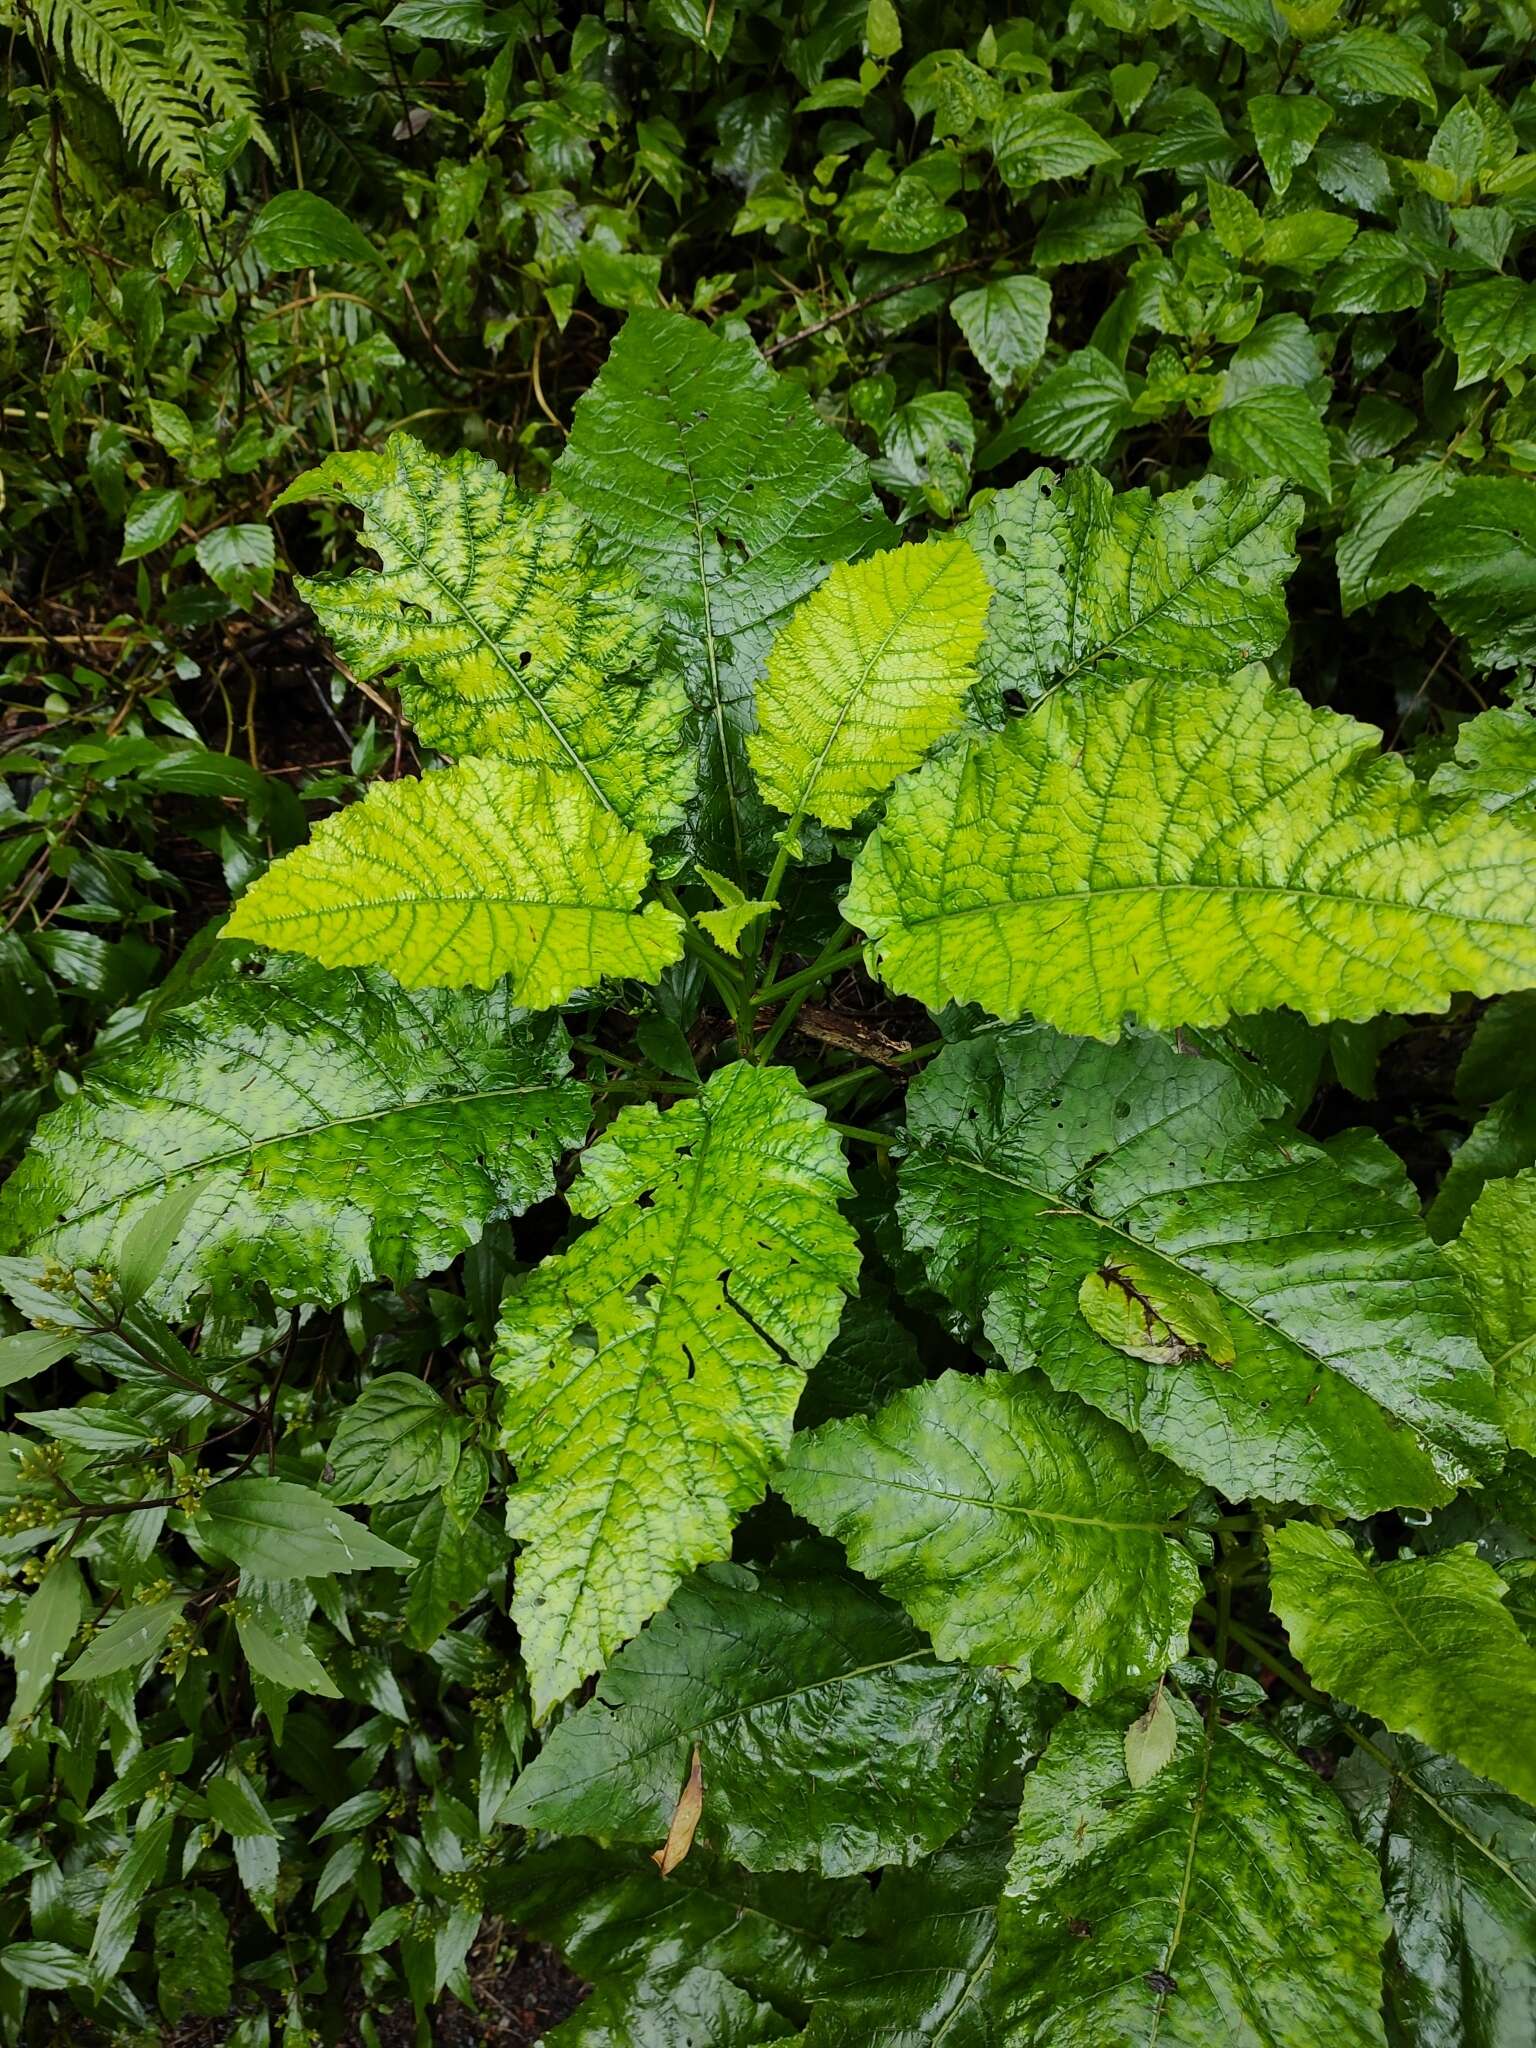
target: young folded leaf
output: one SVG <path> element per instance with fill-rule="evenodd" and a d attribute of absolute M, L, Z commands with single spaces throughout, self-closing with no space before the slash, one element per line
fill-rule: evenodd
<path fill-rule="evenodd" d="M 1133 1788 L 1139 1790 L 1166 1767 L 1176 1753 L 1178 1742 L 1178 1721 L 1163 1682 L 1159 1681 L 1148 1706 L 1127 1728 L 1124 1740 L 1125 1773 Z"/>
<path fill-rule="evenodd" d="M 524 499 L 496 464 L 465 450 L 448 459 L 397 433 L 381 451 L 336 452 L 283 493 L 278 506 L 322 495 L 341 498 L 363 511 L 362 541 L 378 553 L 382 566 L 335 581 L 296 579 L 297 587 L 348 664 L 365 680 L 398 669 L 402 709 L 427 745 L 445 752 L 569 770 L 584 780 L 603 807 L 650 838 L 679 821 L 694 775 L 683 728 L 688 701 L 677 676 L 653 674 L 660 651 L 661 610 L 623 563 L 598 561 L 596 535 L 572 505 L 552 493 Z"/>
<path fill-rule="evenodd" d="M 662 605 L 669 638 L 695 708 L 699 737 L 699 810 L 692 827 L 704 858 L 743 881 L 749 839 L 769 840 L 760 812 L 755 822 L 744 741 L 753 724 L 753 687 L 777 626 L 822 579 L 829 565 L 882 545 L 893 533 L 870 489 L 865 460 L 816 414 L 801 386 L 770 371 L 754 347 L 673 312 L 641 311 L 627 319 L 597 380 L 576 407 L 569 442 L 554 472 L 555 487 L 587 514 L 604 538 L 606 559 L 627 564 Z"/>
<path fill-rule="evenodd" d="M 1377 731 L 1256 681 L 1159 681 L 1058 695 L 992 738 L 952 750 L 897 787 L 883 822 L 856 859 L 844 915 L 866 932 L 886 985 L 931 1005 L 974 1000 L 1004 1019 L 1028 1011 L 1061 1029 L 1113 1040 L 1129 1016 L 1155 1026 L 1220 1024 L 1230 1016 L 1288 1005 L 1314 1022 L 1445 1008 L 1456 991 L 1490 994 L 1536 982 L 1536 826 L 1427 795 L 1400 757 L 1376 754 Z"/>
<path fill-rule="evenodd" d="M 968 1817 L 983 1787 L 1006 1690 L 1000 1675 L 940 1662 L 898 1608 L 849 1577 L 790 1570 L 770 1574 L 731 1564 L 706 1567 L 679 1588 L 668 1608 L 608 1666 L 593 1700 L 559 1724 L 515 1786 L 501 1817 L 508 1824 L 657 1845 L 696 1750 L 705 1793 L 696 1839 L 752 1869 L 813 1869 L 830 1878 L 914 1860 L 941 1845 Z"/>
<path fill-rule="evenodd" d="M 999 2041 L 1006 2048 L 1144 2048 L 1302 2048 L 1384 2048 L 1380 1951 L 1388 1931 L 1373 1862 L 1355 1840 L 1345 1809 L 1309 1766 L 1265 1727 L 1223 1722 L 1176 1699 L 1177 1747 L 1171 1760 L 1139 1789 L 1126 1780 L 1123 1702 L 1080 1711 L 1064 1718 L 1026 1784 L 1002 1906 L 995 1978 Z"/>
<path fill-rule="evenodd" d="M 1030 701 L 1106 662 L 1126 663 L 1136 674 L 1189 680 L 1230 675 L 1273 651 L 1288 630 L 1283 585 L 1295 567 L 1294 536 L 1303 511 L 1303 498 L 1280 482 L 1234 483 L 1212 477 L 1155 499 L 1143 488 L 1118 494 L 1090 467 L 1057 475 L 1041 469 L 1005 491 L 985 494 L 960 531 L 978 554 L 995 593 L 980 656 L 982 686 L 995 696 L 1014 690 Z"/>
<path fill-rule="evenodd" d="M 1351 1514 L 1448 1501 L 1458 1483 L 1492 1471 L 1503 1453 L 1491 1374 L 1475 1343 L 1468 1305 L 1451 1269 L 1414 1214 L 1349 1151 L 1334 1153 L 1257 1113 L 1245 1078 L 1225 1062 L 1191 1057 L 1152 1034 L 1132 1033 L 1113 1048 L 1022 1025 L 948 1048 L 908 1093 L 909 1152 L 900 1165 L 901 1228 L 932 1282 L 981 1326 L 1003 1359 L 1015 1368 L 1038 1364 L 1056 1385 L 1092 1403 L 1229 1496 L 1305 1499 Z M 1083 1284 L 1094 1275 L 1167 1330 L 1169 1342 L 1084 1311 Z"/>
<path fill-rule="evenodd" d="M 1416 1737 L 1536 1806 L 1536 1657 L 1504 1603 L 1506 1583 L 1470 1546 L 1374 1565 L 1367 1563 L 1344 1532 L 1293 1522 L 1270 1534 L 1271 1597 L 1296 1652 L 1315 1684 L 1352 1706 L 1375 1716 L 1397 1733 Z"/>
<path fill-rule="evenodd" d="M 849 825 L 959 721 L 965 696 L 975 679 L 974 661 L 986 618 L 990 591 L 975 554 L 956 539 L 935 539 L 921 545 L 890 549 L 856 565 L 836 565 L 820 588 L 800 606 L 777 635 L 757 696 L 758 731 L 747 743 L 760 794 L 796 821 L 807 815 L 835 828 Z"/>
<path fill-rule="evenodd" d="M 80 1091 L 41 1122 L 28 1154 L 0 1195 L 0 1249 L 46 1254 L 73 1268 L 111 1266 L 130 1229 L 172 1190 L 194 1182 L 199 1192 L 147 1294 L 156 1309 L 172 1317 L 203 1296 L 222 1304 L 266 1291 L 278 1305 L 335 1304 L 381 1273 L 401 1283 L 450 1263 L 496 1217 L 516 1213 L 554 1192 L 552 1161 L 584 1137 L 589 1111 L 586 1087 L 569 1076 L 568 1038 L 558 1021 L 527 1021 L 502 987 L 485 994 L 403 991 L 381 973 L 329 972 L 303 960 L 266 960 L 256 976 L 236 972 L 201 999 L 169 1015 L 149 1042 L 95 1066 Z"/>
<path fill-rule="evenodd" d="M 310 842 L 274 863 L 236 904 L 223 934 L 312 956 L 328 967 L 380 965 L 406 988 L 488 987 L 507 976 L 515 999 L 530 1008 L 549 1008 L 609 975 L 652 981 L 683 951 L 683 922 L 658 903 L 636 909 L 651 869 L 647 845 L 573 775 L 475 759 L 418 779 L 375 783 L 364 799 L 321 821 Z"/>
<path fill-rule="evenodd" d="M 1446 1254 L 1459 1273 L 1471 1300 L 1479 1338 L 1494 1371 L 1499 1419 L 1511 1443 L 1536 1455 L 1536 1170 L 1487 1183 L 1479 1195 L 1458 1238 L 1446 1246 Z"/>
<path fill-rule="evenodd" d="M 659 1114 L 653 1104 L 625 1109 L 585 1158 L 570 1204 L 595 1224 L 565 1252 L 524 1277 L 504 1305 L 495 1368 L 505 1387 L 504 1442 L 520 1479 L 509 1500 L 509 1529 L 522 1542 L 513 1607 L 540 1717 L 634 1633 L 697 1563 L 726 1554 L 734 1518 L 761 1496 L 771 1464 L 784 1452 L 805 1374 L 830 1343 L 860 1264 L 854 1233 L 837 1208 L 850 1189 L 839 1143 L 791 1070 L 736 1063 L 716 1070 L 699 1094 Z"/>
<path fill-rule="evenodd" d="M 1020 1675 L 1055 1681 L 1083 1700 L 1155 1677 L 1184 1651 L 1200 1578 L 1193 1559 L 1163 1531 L 1169 1517 L 1188 1505 L 1197 1487 L 1132 1436 L 1034 1375 L 952 1373 L 899 1395 L 880 1411 L 798 1434 L 775 1485 L 797 1512 L 845 1545 L 854 1568 L 880 1582 L 931 1635 L 940 1655 L 1013 1667 Z"/>

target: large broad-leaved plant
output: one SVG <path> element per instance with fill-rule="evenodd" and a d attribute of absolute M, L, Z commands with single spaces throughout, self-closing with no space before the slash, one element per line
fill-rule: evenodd
<path fill-rule="evenodd" d="M 495 1791 L 494 1817 L 535 1833 L 485 1893 L 600 1981 L 581 2039 L 750 2041 L 861 2042 L 1210 2048 L 1517 2040 L 1533 1932 L 1536 1681 L 1527 1567 L 1457 1536 L 1456 1496 L 1527 1480 L 1508 1447 L 1536 1448 L 1531 1177 L 1490 1181 L 1454 1245 L 1433 1240 L 1400 1164 L 1372 1132 L 1298 1129 L 1283 1047 L 1300 1034 L 1536 986 L 1536 830 L 1487 749 L 1423 774 L 1368 726 L 1311 700 L 1280 659 L 1300 500 L 1284 483 L 1211 478 L 1155 498 L 1077 466 L 984 495 L 951 535 L 905 540 L 876 506 L 861 459 L 750 346 L 677 315 L 637 312 L 583 402 L 548 495 L 523 498 L 485 457 L 440 457 L 408 437 L 331 458 L 286 495 L 355 507 L 373 564 L 303 590 L 353 674 L 394 681 L 428 763 L 338 810 L 245 889 L 185 999 L 43 1121 L 0 1206 L 7 1279 L 37 1327 L 5 1342 L 12 1378 L 79 1344 L 165 1351 L 188 1318 L 222 1332 L 434 1273 L 537 1204 L 545 1243 L 490 1303 L 496 1443 L 410 1371 L 378 1375 L 309 1467 L 179 1473 L 167 1505 L 188 1544 L 230 1564 L 242 1647 L 272 1699 L 337 1691 L 308 1638 L 312 1586 L 353 1571 L 406 1573 L 405 1628 L 424 1644 L 506 1558 L 480 1507 L 489 1454 L 507 1461 L 511 1618 L 540 1743 Z M 166 1491 L 149 1459 L 100 1462 L 135 1418 L 106 1401 L 57 1431 L 76 1502 L 126 1512 Z M 71 1644 L 88 1587 L 65 1544 L 30 1597 L 19 1683 L 29 1713 Z M 170 1584 L 105 1621 L 65 1679 L 132 1671 L 186 1624 Z M 234 1767 L 207 1797 L 260 1901 L 271 1822 Z M 1291 100 L 1275 99 L 1258 133 L 1273 176 L 1317 141 Z M 1494 310 L 1450 299 L 1445 318 L 1469 363 L 1493 349 Z M 1080 121 L 1047 106 L 1019 148 L 1069 148 Z M 869 1070 L 893 1077 L 874 1124 L 839 1119 Z M 1382 1957 L 1395 1944 L 1411 1976 L 1385 2032 Z M 1427 1552 L 1397 1556 L 1399 1515 L 1447 1530 Z M 866 1015 L 818 1000 L 861 964 Z M 1233 1601 L 1269 1576 L 1268 1623 L 1235 1620 Z M 1411 520 L 1378 576 L 1414 575 Z M 1355 1748 L 1333 1783 L 1317 1757 L 1342 1729 Z M 1460 2018 L 1414 2031 L 1412 1989 Z M 808 1925 L 831 1940 L 813 1971 L 795 1945 Z"/>

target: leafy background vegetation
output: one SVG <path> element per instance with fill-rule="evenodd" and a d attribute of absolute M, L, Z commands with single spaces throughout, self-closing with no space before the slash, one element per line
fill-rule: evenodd
<path fill-rule="evenodd" d="M 51 1111 L 7 1197 L 3 1636 L 16 1674 L 4 1738 L 0 2014 L 8 2038 L 518 2038 L 561 2019 L 559 1985 L 503 1973 L 522 1928 L 597 1987 L 561 2042 L 1029 2042 L 1528 2041 L 1536 2021 L 1531 1343 L 1536 1137 L 1528 940 L 1427 940 L 1406 903 L 1528 926 L 1536 641 L 1535 120 L 1525 8 L 1107 0 L 1010 21 L 969 6 L 659 0 L 583 14 L 479 0 L 11 0 L 0 137 L 0 325 L 5 351 L 0 1157 L 12 1168 Z M 529 1603 L 573 1479 L 526 1376 L 589 1326 L 571 1287 L 646 1287 L 619 1228 L 638 1103 L 719 1124 L 739 1202 L 792 1116 L 789 1070 L 848 1134 L 851 1183 L 824 1123 L 795 1141 L 824 1293 L 768 1272 L 720 1343 L 812 1364 L 795 1448 L 766 1500 L 761 1444 L 705 1511 L 657 1455 L 664 1582 L 557 1655 Z M 532 743 L 454 699 L 460 660 L 381 541 L 411 488 L 446 535 L 454 475 L 548 607 L 531 625 L 622 830 L 579 804 L 533 842 L 609 847 L 621 947 L 537 981 L 513 931 L 472 942 L 565 1025 L 515 1023 L 509 991 L 412 990 L 216 942 L 221 925 L 269 939 L 318 821 L 380 819 L 372 860 L 389 857 L 419 768 Z M 1186 764 L 1166 825 L 1235 831 L 1258 740 L 1273 746 L 1268 841 L 1352 811 L 1361 741 L 1303 719 L 1300 702 L 1374 723 L 1404 768 L 1371 785 L 1400 913 L 1363 988 L 1291 929 L 1263 964 L 1208 925 L 1108 937 L 1090 974 L 1057 931 L 1001 922 L 944 960 L 924 950 L 924 847 L 998 874 L 950 750 L 885 796 L 962 714 L 999 775 L 1056 774 L 1050 861 L 1094 873 L 1105 841 L 1070 829 L 1070 779 L 1087 761 L 1132 864 L 1157 795 L 1114 779 L 1137 734 Z M 1287 1300 L 1242 1330 L 1187 1258 L 1189 1223 L 1159 1214 L 1145 1264 L 1098 1268 L 1073 1205 L 1107 1215 L 1114 1109 L 1157 1098 L 1194 1211 Z M 1022 1562 L 948 1470 L 948 1529 L 895 1525 L 892 1476 L 946 1444 L 1035 1486 L 1043 1445 L 1138 1531 Z M 304 1097 L 336 1119 L 330 1151 L 170 1198 L 105 1247 L 102 1118 L 151 1157 L 187 1143 L 174 1106 L 234 1105 L 232 1155 Z M 891 686 L 932 683 L 923 718 L 804 738 L 823 648 L 861 662 L 866 620 L 917 600 L 838 569 L 791 625 L 830 563 L 928 537 L 887 557 L 932 600 Z M 688 429 L 726 508 L 687 529 L 724 608 L 706 621 L 635 506 L 678 452 L 643 409 L 655 381 L 708 391 Z M 334 1131 L 406 1098 L 427 1108 L 433 1191 Z M 1052 1216 L 1032 1275 L 1008 1264 L 1039 1214 L 975 1207 L 964 1160 L 1034 1175 Z M 1232 1410 L 1234 1384 L 1293 1391 L 1318 1358 L 1377 1360 L 1305 1390 L 1291 1432 Z M 1182 1950 L 1112 1933 L 1126 1903 L 1189 1896 Z M 1207 1800 L 1241 1853 L 1162 1863 Z M 1233 1952 L 1250 1958 L 1251 2012 L 1199 2001 Z M 666 895 L 638 919 L 633 826 L 656 841 Z M 469 819 L 528 796 L 507 770 L 458 789 Z M 695 800 L 676 724 L 710 695 Z M 400 982 L 431 981 L 432 935 L 388 952 Z M 799 507 L 827 502 L 815 542 L 773 553 Z M 1258 1221 L 1233 1218 L 1244 1174 L 1274 1183 Z M 343 1200 L 355 1174 L 381 1182 L 367 1228 Z M 1169 1033 L 1100 1044 L 1128 1009 Z M 735 731 L 767 662 L 758 742 Z M 1404 1626 L 1440 1629 L 1431 1657 L 1401 1655 Z M 759 1006 L 747 966 L 774 898 Z M 1084 1811 L 1110 1831 L 1068 1868 Z M 870 804 L 885 818 L 842 895 Z M 604 677 L 648 677 L 613 714 Z"/>

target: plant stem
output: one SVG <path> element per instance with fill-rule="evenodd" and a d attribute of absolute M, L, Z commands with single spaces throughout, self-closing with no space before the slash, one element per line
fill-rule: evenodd
<path fill-rule="evenodd" d="M 624 1072 L 637 1072 L 641 1063 L 611 1050 L 588 1038 L 572 1039 L 572 1050 L 602 1059 L 614 1067 Z"/>
<path fill-rule="evenodd" d="M 862 941 L 835 952 L 824 952 L 813 965 L 778 982 L 759 989 L 751 999 L 753 1008 L 784 999 L 804 988 L 808 988 L 844 967 L 855 963 L 863 957 L 864 945 Z"/>
<path fill-rule="evenodd" d="M 752 1014 L 760 1005 L 761 991 L 757 983 L 757 968 L 770 912 L 765 912 L 756 919 L 742 939 L 743 991 L 733 1012 L 739 1049 L 744 1056 L 753 1056 L 752 1033 Z M 775 904 L 791 855 L 791 849 L 804 814 L 798 808 L 780 835 L 776 855 L 762 892 L 764 902 Z"/>
<path fill-rule="evenodd" d="M 685 949 L 697 960 L 729 1007 L 734 1011 L 741 1001 L 741 978 L 721 951 L 692 920 L 676 892 L 668 883 L 657 883 L 657 892 L 666 907 L 683 920 Z"/>
<path fill-rule="evenodd" d="M 685 932 L 685 948 L 701 967 L 733 1017 L 742 1009 L 744 1002 L 742 983 L 732 972 L 712 944 L 690 925 Z"/>
<path fill-rule="evenodd" d="M 891 1054 L 882 1064 L 863 1064 L 832 1076 L 807 1091 L 814 1100 L 833 1095 L 845 1088 L 852 1088 L 874 1078 L 892 1079 L 892 1070 L 931 1056 L 944 1048 L 945 1041 L 932 1041 Z"/>
<path fill-rule="evenodd" d="M 756 1058 L 760 1064 L 767 1064 L 771 1059 L 775 1050 L 792 1025 L 800 1007 L 811 992 L 807 988 L 783 1006 L 756 1045 Z"/>
<path fill-rule="evenodd" d="M 829 1121 L 829 1128 L 851 1141 L 864 1143 L 876 1148 L 889 1148 L 896 1143 L 898 1134 L 880 1132 L 857 1126 Z"/>

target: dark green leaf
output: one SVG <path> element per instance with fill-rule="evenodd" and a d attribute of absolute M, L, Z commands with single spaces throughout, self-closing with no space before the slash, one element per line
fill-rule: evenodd
<path fill-rule="evenodd" d="M 336 206 L 316 193 L 289 189 L 270 198 L 252 223 L 250 234 L 251 247 L 268 270 L 277 271 L 347 265 L 379 266 L 381 259 L 371 243 Z"/>
<path fill-rule="evenodd" d="M 805 1868 L 840 1877 L 885 1862 L 909 1862 L 943 1842 L 965 1820 L 981 1790 L 1000 1709 L 997 1679 L 940 1663 L 897 1609 L 848 1579 L 799 1575 L 767 1576 L 739 1566 L 710 1566 L 680 1588 L 668 1609 L 609 1665 L 593 1702 L 559 1725 L 516 1785 L 504 1815 L 524 1825 L 660 1846 L 696 1747 L 703 1776 L 703 1810 L 696 1838 L 754 1869 Z"/>
<path fill-rule="evenodd" d="M 306 1578 L 382 1567 L 411 1568 L 413 1557 L 374 1536 L 366 1527 L 325 1502 L 309 1488 L 276 1478 L 243 1478 L 217 1485 L 207 1496 L 193 1526 L 201 1541 L 257 1576 L 272 1579 Z"/>
<path fill-rule="evenodd" d="M 1123 1710 L 1108 1706 L 1067 1715 L 1026 1785 L 1001 1912 L 997 1983 L 1001 2048 L 1106 2048 L 1106 2043 L 1167 2043 L 1169 2048 L 1299 2048 L 1300 2042 L 1382 2048 L 1380 1948 L 1387 1932 L 1376 1874 L 1336 1796 L 1284 1744 L 1262 1727 L 1222 1721 L 1175 1700 L 1178 1743 L 1173 1759 L 1138 1790 L 1126 1780 Z"/>

